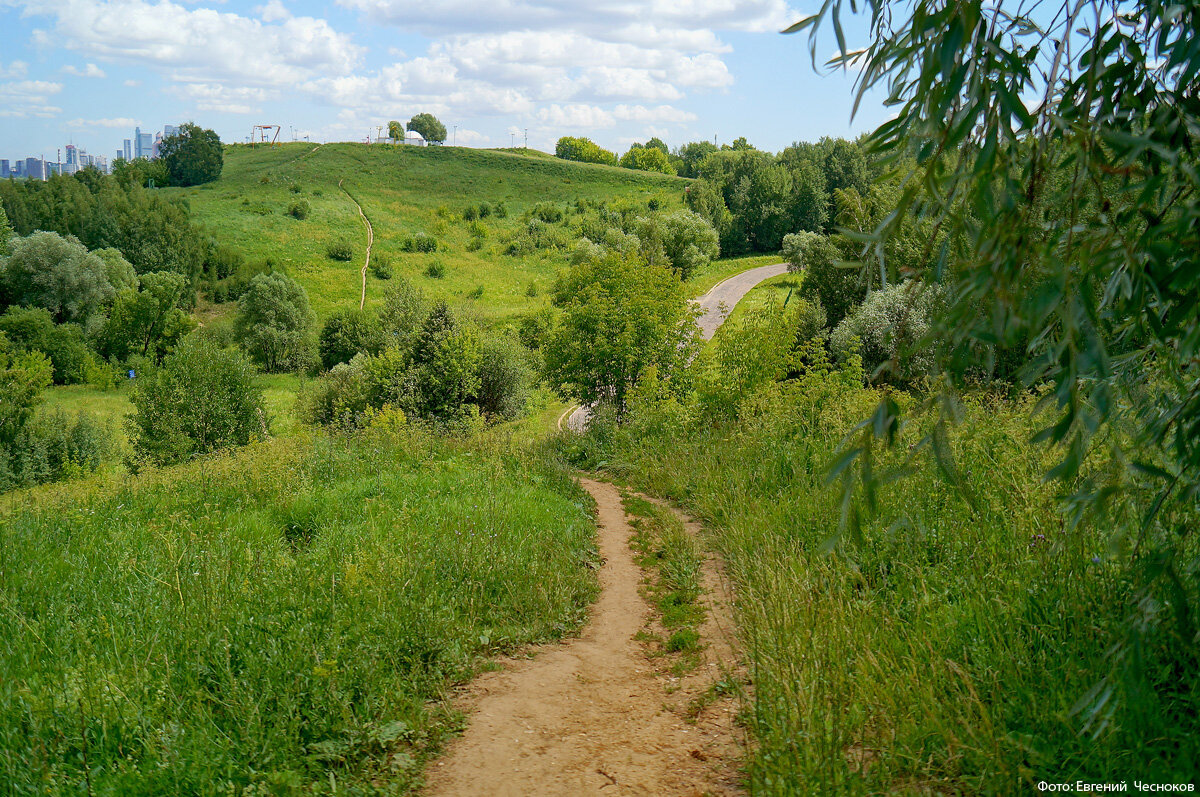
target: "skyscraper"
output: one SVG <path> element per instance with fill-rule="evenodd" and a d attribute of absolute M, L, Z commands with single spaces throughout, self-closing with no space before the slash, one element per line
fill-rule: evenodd
<path fill-rule="evenodd" d="M 8 178 L 10 174 L 10 167 L 8 159 L 0 159 L 0 179 Z"/>
<path fill-rule="evenodd" d="M 42 180 L 46 180 L 46 171 L 44 162 L 38 158 L 30 157 L 25 160 L 25 174 L 29 179 Z"/>
<path fill-rule="evenodd" d="M 123 157 L 126 161 L 132 161 L 132 143 L 130 139 L 124 139 L 123 144 L 123 155 L 119 155 L 119 157 Z"/>
<path fill-rule="evenodd" d="M 134 155 L 135 158 L 144 158 L 149 159 L 153 157 L 154 136 L 149 133 L 142 133 L 139 127 L 135 128 Z"/>

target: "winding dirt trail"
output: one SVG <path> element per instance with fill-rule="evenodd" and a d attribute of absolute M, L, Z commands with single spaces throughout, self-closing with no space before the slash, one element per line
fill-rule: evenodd
<path fill-rule="evenodd" d="M 369 267 L 373 242 L 373 228 L 368 218 L 365 214 L 361 206 L 354 196 L 342 185 L 342 180 L 339 179 L 338 185 L 354 204 L 366 228 L 367 234 L 367 243 L 365 259 L 361 271 L 361 284 L 360 311 L 365 307 L 365 296 L 367 284 L 367 272 Z"/>
<path fill-rule="evenodd" d="M 541 649 L 533 659 L 513 660 L 503 671 L 485 674 L 471 684 L 466 703 L 471 712 L 468 729 L 429 770 L 429 795 L 738 795 L 737 765 L 740 749 L 733 697 L 706 698 L 712 685 L 737 667 L 731 633 L 729 594 L 714 562 L 706 561 L 704 582 L 710 594 L 708 618 L 700 631 L 707 645 L 704 664 L 682 679 L 656 671 L 662 660 L 653 660 L 637 637 L 651 619 L 651 609 L 638 591 L 643 577 L 628 545 L 632 533 L 616 486 L 584 479 L 580 482 L 594 496 L 598 507 L 599 545 L 604 562 L 599 574 L 602 591 L 580 639 Z"/>

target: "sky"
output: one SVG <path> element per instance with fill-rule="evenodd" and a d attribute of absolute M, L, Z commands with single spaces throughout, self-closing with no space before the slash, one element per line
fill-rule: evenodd
<path fill-rule="evenodd" d="M 0 158 L 43 156 L 56 160 L 56 149 L 70 143 L 111 159 L 137 125 L 147 132 L 188 120 L 215 130 L 227 142 L 246 141 L 254 124 L 279 124 L 282 140 L 362 141 L 390 120 L 430 111 L 447 124 L 449 144 L 483 147 L 524 145 L 550 151 L 562 135 L 586 136 L 617 153 L 657 135 L 672 147 L 702 138 L 725 144 L 742 135 L 759 148 L 776 152 L 794 141 L 859 134 L 888 118 L 879 94 L 869 96 L 851 120 L 853 76 L 819 67 L 837 49 L 831 33 L 818 41 L 818 70 L 812 67 L 806 34 L 785 36 L 778 31 L 816 10 L 816 0 L 698 0 L 370 0 L 237 2 L 226 0 L 0 0 Z"/>

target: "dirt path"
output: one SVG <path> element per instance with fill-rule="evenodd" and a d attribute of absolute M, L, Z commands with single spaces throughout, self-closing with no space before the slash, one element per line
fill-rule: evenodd
<path fill-rule="evenodd" d="M 779 263 L 748 269 L 724 280 L 716 285 L 703 295 L 691 301 L 702 310 L 702 314 L 698 320 L 703 340 L 708 341 L 714 336 L 718 328 L 722 325 L 738 302 L 753 288 L 765 280 L 787 272 L 787 263 Z M 588 407 L 578 407 L 566 419 L 567 428 L 581 434 L 586 426 L 590 413 Z M 558 428 L 562 429 L 563 419 L 559 418 Z"/>
<path fill-rule="evenodd" d="M 503 671 L 485 674 L 472 684 L 467 701 L 471 714 L 468 729 L 429 770 L 429 795 L 689 795 L 738 793 L 736 766 L 740 749 L 734 720 L 736 705 L 728 696 L 706 704 L 690 722 L 686 707 L 699 700 L 735 661 L 730 641 L 729 600 L 710 561 L 705 581 L 715 595 L 701 636 L 708 642 L 705 665 L 680 680 L 660 673 L 636 636 L 650 620 L 650 608 L 639 592 L 642 575 L 628 546 L 631 533 L 616 487 L 607 483 L 581 480 L 598 504 L 599 546 L 604 562 L 599 574 L 602 592 L 582 637 L 565 644 L 541 649 L 536 658 L 512 661 Z"/>
<path fill-rule="evenodd" d="M 361 282 L 360 311 L 365 307 L 365 297 L 367 282 L 367 273 L 370 263 L 371 252 L 373 245 L 373 228 L 368 218 L 363 211 L 362 207 L 349 191 L 343 187 L 342 180 L 339 179 L 338 185 L 346 194 L 355 205 L 358 212 L 366 228 L 367 234 L 367 243 L 365 259 L 361 271 Z"/>

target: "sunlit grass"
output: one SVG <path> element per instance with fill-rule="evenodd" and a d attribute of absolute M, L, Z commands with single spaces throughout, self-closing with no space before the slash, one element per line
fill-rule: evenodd
<path fill-rule="evenodd" d="M 422 764 L 459 720 L 445 700 L 447 686 L 470 676 L 488 653 L 572 632 L 595 591 L 593 533 L 585 496 L 562 472 L 533 463 L 513 449 L 436 439 L 413 433 L 397 440 L 372 434 L 355 441 L 297 436 L 139 476 L 97 479 L 8 496 L 0 510 L 0 648 L 0 779 L 9 791 L 74 794 L 113 794 L 323 793 L 332 786 L 353 792 L 407 792 L 421 783 Z"/>

